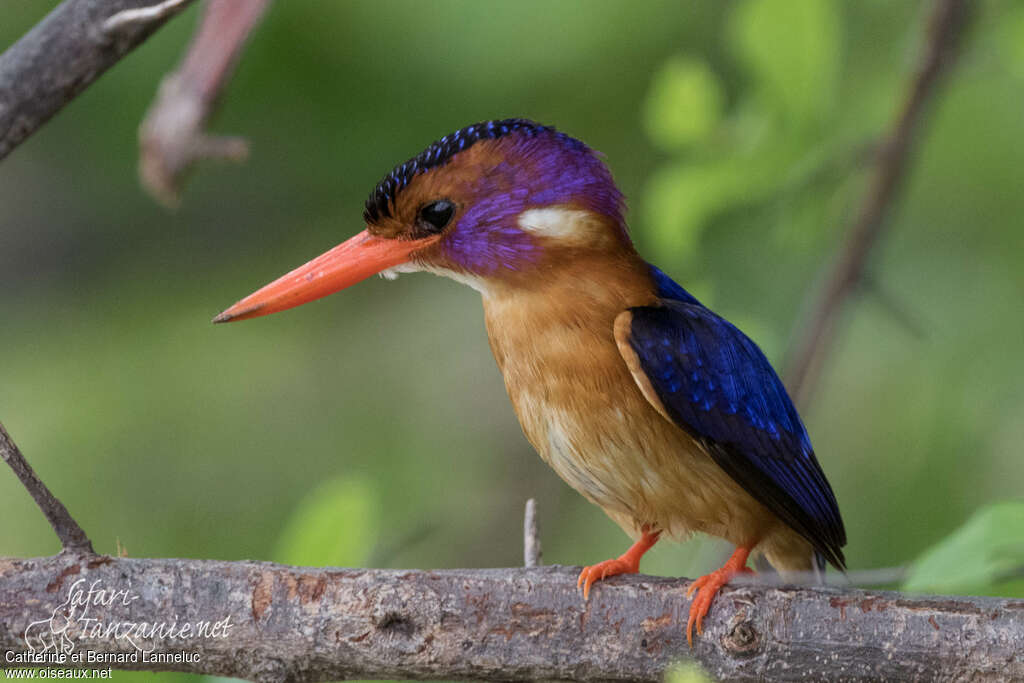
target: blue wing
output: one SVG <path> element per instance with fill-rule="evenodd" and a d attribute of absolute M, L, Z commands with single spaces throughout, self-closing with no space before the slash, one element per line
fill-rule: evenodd
<path fill-rule="evenodd" d="M 736 327 L 706 308 L 662 272 L 652 267 L 652 275 L 660 297 L 658 305 L 632 308 L 628 342 L 664 408 L 673 421 L 705 445 L 718 464 L 749 493 L 814 545 L 815 549 L 839 569 L 844 567 L 845 532 L 834 495 L 817 461 L 805 429 L 783 385 L 759 347 Z"/>

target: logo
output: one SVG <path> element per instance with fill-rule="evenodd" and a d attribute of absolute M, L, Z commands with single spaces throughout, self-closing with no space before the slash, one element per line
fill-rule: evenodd
<path fill-rule="evenodd" d="M 198 639 L 227 638 L 233 626 L 229 615 L 217 621 L 184 620 L 175 615 L 151 622 L 137 621 L 121 618 L 140 597 L 129 589 L 104 587 L 101 579 L 90 581 L 81 577 L 70 587 L 64 601 L 53 609 L 49 617 L 30 623 L 24 634 L 27 651 L 19 653 L 8 651 L 5 664 L 67 664 L 174 663 L 199 662 L 199 654 L 187 651 L 189 643 Z M 157 644 L 171 645 L 174 651 L 156 652 Z"/>

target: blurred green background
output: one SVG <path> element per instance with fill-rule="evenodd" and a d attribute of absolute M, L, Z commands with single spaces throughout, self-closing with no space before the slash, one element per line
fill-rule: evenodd
<path fill-rule="evenodd" d="M 630 204 L 630 228 L 641 252 L 754 337 L 777 364 L 864 191 L 869 148 L 892 118 L 915 65 L 927 3 L 751 0 L 728 2 L 289 2 L 276 2 L 248 45 L 213 129 L 248 136 L 254 152 L 246 165 L 204 166 L 194 175 L 178 211 L 166 211 L 141 192 L 136 180 L 136 129 L 163 75 L 176 65 L 198 16 L 192 7 L 104 76 L 0 165 L 0 418 L 33 465 L 82 523 L 100 552 L 115 552 L 119 542 L 131 556 L 271 559 L 298 563 L 434 568 L 520 565 L 522 507 L 531 495 L 539 501 L 545 563 L 589 564 L 619 554 L 629 543 L 621 531 L 550 472 L 522 436 L 488 347 L 477 293 L 429 274 L 377 280 L 294 311 L 237 325 L 212 326 L 208 319 L 245 294 L 361 229 L 362 201 L 383 174 L 443 134 L 479 120 L 520 115 L 555 125 L 603 152 Z M 937 92 L 887 234 L 870 261 L 869 285 L 848 309 L 812 400 L 802 411 L 847 523 L 851 569 L 906 565 L 990 501 L 1022 498 L 1024 409 L 1024 5 L 994 0 L 982 3 L 948 87 Z M 0 474 L 0 556 L 36 556 L 57 552 L 58 542 L 13 475 Z M 724 544 L 700 539 L 655 547 L 642 566 L 648 573 L 694 576 L 717 566 Z M 10 45 L 56 3 L 31 0 L 0 7 L 0 46 Z M 976 590 L 1024 594 L 1020 582 Z"/>

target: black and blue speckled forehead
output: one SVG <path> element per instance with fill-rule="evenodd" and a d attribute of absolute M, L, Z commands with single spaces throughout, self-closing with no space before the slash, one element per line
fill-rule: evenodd
<path fill-rule="evenodd" d="M 377 184 L 365 204 L 364 219 L 368 222 L 374 222 L 383 217 L 392 217 L 391 208 L 395 198 L 401 190 L 407 186 L 416 175 L 445 164 L 456 154 L 466 150 L 478 141 L 499 138 L 515 132 L 533 136 L 546 132 L 554 132 L 553 128 L 525 119 L 513 118 L 481 122 L 471 125 L 445 136 L 432 144 L 418 155 L 395 168 Z"/>

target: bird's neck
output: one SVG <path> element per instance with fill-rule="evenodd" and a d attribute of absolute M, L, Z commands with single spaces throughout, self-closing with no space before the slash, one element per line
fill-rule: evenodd
<path fill-rule="evenodd" d="M 488 288 L 483 297 L 488 336 L 498 364 L 508 379 L 511 363 L 527 367 L 542 355 L 548 363 L 562 360 L 571 365 L 573 355 L 607 352 L 616 354 L 613 327 L 615 317 L 629 306 L 648 305 L 656 299 L 649 266 L 632 250 L 587 251 L 581 249 L 577 253 L 561 254 L 547 267 L 543 264 L 532 273 L 525 274 L 523 283 L 505 282 Z"/>

